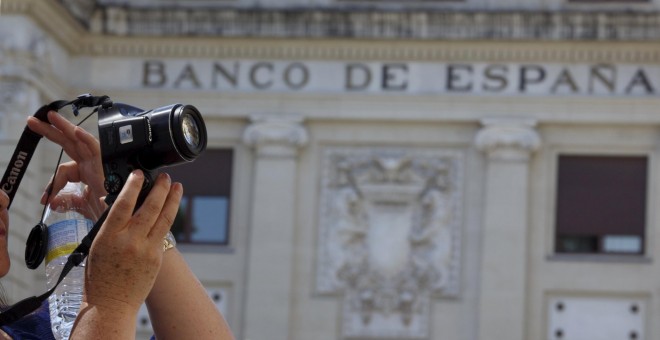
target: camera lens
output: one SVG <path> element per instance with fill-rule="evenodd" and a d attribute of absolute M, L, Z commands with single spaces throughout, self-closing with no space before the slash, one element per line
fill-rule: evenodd
<path fill-rule="evenodd" d="M 200 138 L 199 129 L 197 123 L 193 117 L 189 113 L 185 113 L 182 122 L 182 130 L 184 138 L 186 142 L 190 148 L 195 149 L 199 146 L 200 142 Z"/>
<path fill-rule="evenodd" d="M 194 107 L 190 105 L 183 105 L 175 108 L 172 112 L 171 119 L 172 127 L 171 136 L 178 153 L 188 161 L 197 157 L 206 147 L 206 128 L 203 120 L 198 110 Z"/>

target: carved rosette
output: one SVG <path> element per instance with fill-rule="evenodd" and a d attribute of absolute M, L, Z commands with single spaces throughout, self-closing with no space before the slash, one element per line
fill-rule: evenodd
<path fill-rule="evenodd" d="M 494 118 L 492 119 L 486 119 L 482 121 L 483 128 L 476 134 L 475 141 L 476 147 L 487 155 L 491 160 L 516 161 L 527 161 L 532 153 L 536 151 L 541 145 L 541 139 L 535 128 L 536 122 L 532 120 L 511 118 Z"/>
<path fill-rule="evenodd" d="M 305 146 L 308 141 L 308 136 L 307 131 L 302 124 L 302 118 L 292 117 L 262 116 L 251 117 L 251 124 L 244 130 L 243 139 L 244 143 L 255 148 L 259 156 L 284 157 L 295 157 L 299 149 Z"/>
<path fill-rule="evenodd" d="M 316 289 L 321 293 L 343 293 L 343 335 L 347 337 L 390 338 L 427 338 L 429 334 L 428 318 L 432 294 L 454 297 L 459 291 L 462 176 L 462 153 L 451 150 L 419 149 L 357 148 L 327 148 L 324 153 L 320 211 L 318 260 Z"/>

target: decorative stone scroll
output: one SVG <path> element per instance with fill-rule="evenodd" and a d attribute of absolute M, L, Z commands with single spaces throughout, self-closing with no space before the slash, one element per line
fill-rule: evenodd
<path fill-rule="evenodd" d="M 535 120 L 516 118 L 489 118 L 482 121 L 483 128 L 477 134 L 475 138 L 475 144 L 479 150 L 487 154 L 489 158 L 496 160 L 521 161 L 527 161 L 532 153 L 536 151 L 541 145 L 541 139 L 535 128 L 536 124 Z"/>
<path fill-rule="evenodd" d="M 320 210 L 317 277 L 316 288 L 319 293 L 343 293 L 343 336 L 349 338 L 384 338 L 393 339 L 408 338 L 423 339 L 429 336 L 429 312 L 432 294 L 451 298 L 458 295 L 460 275 L 460 243 L 463 159 L 461 152 L 453 150 L 369 147 L 337 148 L 332 147 L 324 150 Z"/>
<path fill-rule="evenodd" d="M 252 123 L 245 130 L 243 134 L 243 139 L 244 143 L 257 149 L 258 154 L 262 156 L 281 157 L 293 157 L 297 154 L 298 149 L 306 145 L 308 140 L 308 132 L 302 124 L 302 118 L 294 117 L 255 116 L 251 118 Z"/>

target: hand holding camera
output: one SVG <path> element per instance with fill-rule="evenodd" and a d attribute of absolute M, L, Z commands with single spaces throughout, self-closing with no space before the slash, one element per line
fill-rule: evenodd
<path fill-rule="evenodd" d="M 34 117 L 28 117 L 27 126 L 33 131 L 61 146 L 72 161 L 61 164 L 57 171 L 57 176 L 51 180 L 41 198 L 41 204 L 48 204 L 47 199 L 52 200 L 56 193 L 60 191 L 68 182 L 83 182 L 88 185 L 84 196 L 91 207 L 95 210 L 94 214 L 97 218 L 106 209 L 106 205 L 99 199 L 107 194 L 104 188 L 104 180 L 101 159 L 101 152 L 99 142 L 93 135 L 81 128 L 76 126 L 54 111 L 49 111 L 48 116 L 49 124 Z"/>
<path fill-rule="evenodd" d="M 9 325 L 22 318 L 35 319 L 33 311 L 43 309 L 44 302 L 66 274 L 89 255 L 86 271 L 85 302 L 76 318 L 71 338 L 96 338 L 110 334 L 123 338 L 134 337 L 137 308 L 146 300 L 157 337 L 170 336 L 177 338 L 211 338 L 234 339 L 223 317 L 176 248 L 163 252 L 163 239 L 177 214 L 183 189 L 179 183 L 172 184 L 168 174 L 156 175 L 156 169 L 194 160 L 206 148 L 206 129 L 200 114 L 194 106 L 177 104 L 147 111 L 112 102 L 105 96 L 82 95 L 71 101 L 59 100 L 43 106 L 29 119 L 0 184 L 6 212 L 11 204 L 39 140 L 44 136 L 62 147 L 73 161 L 59 165 L 41 200 L 42 204 L 57 205 L 57 194 L 69 181 L 87 183 L 84 200 L 87 205 L 93 203 L 94 216 L 102 213 L 96 224 L 68 258 L 57 283 L 44 294 L 23 299 L 0 313 L 0 324 Z M 72 106 L 75 114 L 83 107 L 93 108 L 99 115 L 99 141 L 92 135 L 60 116 L 56 111 L 68 105 Z M 43 260 L 43 246 L 47 240 L 43 219 L 30 233 L 26 250 L 26 264 L 34 270 Z M 189 319 L 179 320 L 183 314 Z M 177 323 L 174 331 L 170 325 Z M 112 205 L 109 210 L 104 202 Z"/>
<path fill-rule="evenodd" d="M 128 176 L 124 188 L 119 194 L 93 244 L 91 249 L 85 274 L 85 303 L 90 307 L 105 309 L 110 312 L 125 313 L 136 313 L 148 295 L 159 271 L 163 254 L 163 239 L 169 230 L 172 222 L 177 213 L 183 189 L 180 183 L 172 183 L 168 175 L 162 172 L 154 181 L 153 186 L 141 207 L 132 213 L 143 186 L 144 176 L 142 170 L 136 170 Z"/>
<path fill-rule="evenodd" d="M 144 187 L 138 200 L 138 207 L 151 187 L 157 168 L 192 161 L 205 150 L 207 142 L 206 127 L 199 111 L 192 105 L 176 104 L 146 111 L 125 104 L 108 102 L 98 108 L 99 121 L 98 125 L 100 142 L 91 134 L 83 129 L 72 124 L 54 111 L 48 113 L 49 124 L 34 117 L 28 118 L 28 126 L 33 131 L 60 145 L 73 161 L 61 164 L 58 169 L 58 176 L 52 180 L 42 198 L 41 203 L 45 204 L 50 192 L 58 192 L 66 183 L 82 181 L 91 188 L 90 197 L 102 197 L 108 195 L 105 202 L 112 203 L 117 196 L 130 173 L 135 169 L 143 170 L 145 177 Z M 103 206 L 96 206 L 102 212 Z"/>

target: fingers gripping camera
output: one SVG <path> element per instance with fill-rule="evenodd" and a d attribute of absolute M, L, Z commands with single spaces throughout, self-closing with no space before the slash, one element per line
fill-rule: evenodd
<path fill-rule="evenodd" d="M 157 169 L 164 167 L 192 161 L 196 158 L 205 150 L 207 142 L 207 136 L 205 124 L 198 110 L 192 105 L 175 104 L 147 111 L 128 105 L 114 102 L 111 106 L 100 108 L 98 112 L 99 121 L 98 125 L 105 181 L 104 185 L 107 192 L 106 203 L 113 203 L 130 173 L 136 169 L 142 170 L 145 175 L 144 185 L 138 201 L 139 206 L 151 188 Z"/>

